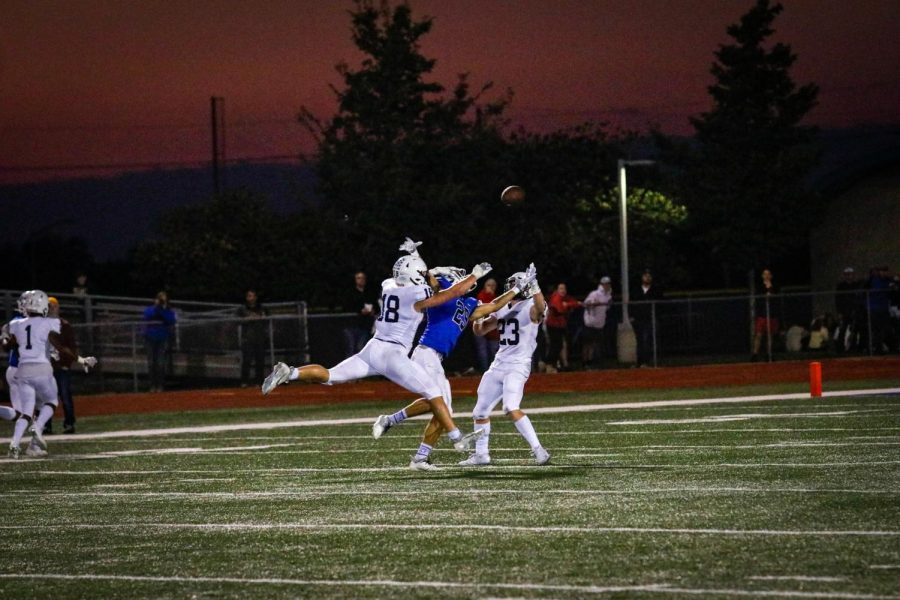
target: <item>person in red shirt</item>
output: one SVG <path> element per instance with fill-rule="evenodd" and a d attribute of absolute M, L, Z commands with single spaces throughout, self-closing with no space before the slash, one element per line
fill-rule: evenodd
<path fill-rule="evenodd" d="M 499 347 L 499 331 L 495 329 L 482 336 L 474 336 L 474 340 L 479 370 L 483 372 L 487 370 L 492 362 Z M 487 304 L 493 301 L 497 295 L 497 283 L 495 279 L 491 278 L 486 280 L 482 289 L 477 295 L 478 304 Z"/>
<path fill-rule="evenodd" d="M 571 346 L 567 339 L 568 323 L 569 314 L 582 303 L 568 295 L 566 283 L 559 283 L 550 298 L 548 305 L 549 311 L 545 322 L 549 338 L 549 346 L 547 358 L 548 371 L 553 372 L 559 367 L 558 363 L 564 342 Z"/>

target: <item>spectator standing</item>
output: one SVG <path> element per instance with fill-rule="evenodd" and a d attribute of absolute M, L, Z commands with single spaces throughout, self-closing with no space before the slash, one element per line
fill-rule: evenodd
<path fill-rule="evenodd" d="M 265 374 L 264 362 L 268 338 L 267 321 L 270 311 L 259 302 L 257 290 L 251 288 L 245 291 L 245 303 L 237 309 L 237 316 L 242 319 L 241 328 L 241 387 L 248 387 L 251 365 L 255 366 L 255 381 L 261 384 Z"/>
<path fill-rule="evenodd" d="M 612 290 L 611 279 L 607 276 L 603 276 L 597 289 L 590 292 L 584 301 L 584 328 L 582 336 L 582 361 L 585 368 L 592 364 L 598 366 L 603 355 L 604 341 L 604 336 L 609 308 L 612 303 Z"/>
<path fill-rule="evenodd" d="M 644 269 L 641 279 L 641 284 L 631 295 L 631 301 L 636 303 L 629 307 L 631 320 L 635 333 L 637 357 L 637 367 L 647 366 L 653 359 L 654 343 L 656 337 L 654 313 L 654 302 L 662 299 L 663 295 L 659 287 L 653 283 L 653 276 L 650 269 Z"/>
<path fill-rule="evenodd" d="M 62 404 L 64 414 L 63 429 L 64 434 L 75 434 L 75 414 L 71 383 L 71 374 L 70 367 L 75 357 L 52 351 L 51 360 L 54 378 L 57 384 L 58 394 Z M 60 335 L 62 344 L 70 349 L 74 355 L 78 355 L 77 341 L 74 329 L 68 321 L 60 317 L 60 306 L 58 300 L 54 297 L 48 297 L 48 317 L 58 319 L 60 323 Z M 52 433 L 52 416 L 44 428 L 44 433 Z"/>
<path fill-rule="evenodd" d="M 82 272 L 79 272 L 76 277 L 75 283 L 74 283 L 72 291 L 73 295 L 83 297 L 88 295 L 88 278 L 86 274 Z"/>
<path fill-rule="evenodd" d="M 169 305 L 168 294 L 164 291 L 159 291 L 153 304 L 144 310 L 143 319 L 146 323 L 144 332 L 148 361 L 148 371 L 151 392 L 160 392 L 164 389 L 166 374 L 169 364 L 170 346 L 170 339 L 176 320 L 176 315 Z"/>
<path fill-rule="evenodd" d="M 858 309 L 859 304 L 858 293 L 860 285 L 855 276 L 855 270 L 851 267 L 846 267 L 843 271 L 842 275 L 835 288 L 835 301 L 838 323 L 835 335 L 838 351 L 853 350 L 858 349 L 859 325 L 860 316 Z"/>
<path fill-rule="evenodd" d="M 549 346 L 547 358 L 547 366 L 548 372 L 554 372 L 561 366 L 559 363 L 561 351 L 566 339 L 568 331 L 568 322 L 569 314 L 582 303 L 568 295 L 566 283 L 559 283 L 551 296 L 548 304 L 549 310 L 546 320 L 546 326 L 549 338 Z"/>
<path fill-rule="evenodd" d="M 366 273 L 360 270 L 354 274 L 354 286 L 348 293 L 344 300 L 343 305 L 344 310 L 357 314 L 350 325 L 344 329 L 345 347 L 345 356 L 349 357 L 361 351 L 371 337 L 377 312 L 375 308 L 379 300 L 378 291 L 367 285 L 367 278 Z"/>
<path fill-rule="evenodd" d="M 499 331 L 495 328 L 483 336 L 474 336 L 478 367 L 481 372 L 485 372 L 493 361 L 499 346 Z M 490 278 L 485 281 L 482 290 L 478 293 L 477 298 L 480 304 L 488 304 L 494 300 L 497 295 L 497 280 Z"/>
<path fill-rule="evenodd" d="M 771 359 L 772 336 L 778 333 L 780 327 L 774 298 L 778 293 L 778 289 L 774 282 L 771 270 L 767 268 L 761 272 L 761 286 L 755 296 L 754 309 L 755 317 L 752 360 L 757 360 L 761 346 L 763 334 L 767 336 L 767 353 Z"/>
<path fill-rule="evenodd" d="M 872 351 L 876 354 L 884 354 L 886 344 L 889 348 L 893 342 L 891 338 L 890 297 L 892 281 L 887 266 L 872 267 L 867 284 L 868 293 L 867 302 L 872 335 L 871 340 Z"/>

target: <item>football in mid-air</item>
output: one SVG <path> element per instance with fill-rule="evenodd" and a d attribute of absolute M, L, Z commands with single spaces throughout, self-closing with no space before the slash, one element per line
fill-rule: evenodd
<path fill-rule="evenodd" d="M 516 204 L 524 200 L 525 196 L 525 190 L 521 187 L 516 185 L 512 185 L 505 188 L 502 192 L 500 198 L 503 203 L 507 205 L 511 205 Z"/>

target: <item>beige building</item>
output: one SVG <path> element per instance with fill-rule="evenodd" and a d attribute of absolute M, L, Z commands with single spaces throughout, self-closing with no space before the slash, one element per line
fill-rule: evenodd
<path fill-rule="evenodd" d="M 814 291 L 833 291 L 845 267 L 854 267 L 857 278 L 866 278 L 871 267 L 886 264 L 893 273 L 900 272 L 900 161 L 862 176 L 828 201 L 824 210 L 823 218 L 810 232 L 811 274 L 811 286 Z M 834 311 L 833 296 L 822 296 L 817 299 L 814 310 L 818 313 Z"/>

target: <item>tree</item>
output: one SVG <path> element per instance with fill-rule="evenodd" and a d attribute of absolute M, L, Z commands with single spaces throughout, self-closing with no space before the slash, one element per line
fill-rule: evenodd
<path fill-rule="evenodd" d="M 690 211 L 693 237 L 721 267 L 726 286 L 732 275 L 785 256 L 804 247 L 814 208 L 814 200 L 804 187 L 804 180 L 817 160 L 814 128 L 801 125 L 801 121 L 816 104 L 818 89 L 814 84 L 796 85 L 788 73 L 797 58 L 788 44 L 778 43 L 767 47 L 766 42 L 774 32 L 772 24 L 783 7 L 768 0 L 757 0 L 752 9 L 726 30 L 735 43 L 720 46 L 710 72 L 717 80 L 708 89 L 713 101 L 712 110 L 690 119 L 696 131 L 696 146 L 680 158 L 684 169 L 680 191 Z"/>
<path fill-rule="evenodd" d="M 284 292 L 283 287 L 292 280 L 292 275 L 303 271 L 303 263 L 297 264 L 304 253 L 298 248 L 291 248 L 286 234 L 285 220 L 278 217 L 267 207 L 264 199 L 243 190 L 223 194 L 204 204 L 177 208 L 165 215 L 160 222 L 160 239 L 141 243 L 135 250 L 133 272 L 139 287 L 149 294 L 158 289 L 167 289 L 177 296 L 198 299 L 242 299 L 242 292 L 249 286 L 260 286 L 269 297 Z"/>
<path fill-rule="evenodd" d="M 337 68 L 344 87 L 333 89 L 338 103 L 337 115 L 324 122 L 304 108 L 299 117 L 318 142 L 315 164 L 324 203 L 318 217 L 340 224 L 340 243 L 332 243 L 329 261 L 346 266 L 364 260 L 372 273 L 386 273 L 398 254 L 397 246 L 406 234 L 428 242 L 421 250 L 428 263 L 450 261 L 465 267 L 488 258 L 501 276 L 536 260 L 544 281 L 565 278 L 593 279 L 605 257 L 595 249 L 582 254 L 569 236 L 586 225 L 577 221 L 597 216 L 575 211 L 579 198 L 596 196 L 611 187 L 623 140 L 609 136 L 605 124 L 589 123 L 544 135 L 520 131 L 508 134 L 504 112 L 513 97 L 510 90 L 491 101 L 481 101 L 492 88 L 490 82 L 473 92 L 467 75 L 461 75 L 451 91 L 429 79 L 436 62 L 421 53 L 420 41 L 432 28 L 432 19 L 415 20 L 408 4 L 375 6 L 370 0 L 358 0 L 351 14 L 353 41 L 365 56 L 357 69 L 341 63 Z M 499 191 L 513 183 L 526 187 L 528 199 L 512 209 L 499 203 Z"/>
<path fill-rule="evenodd" d="M 482 187 L 504 153 L 504 143 L 499 131 L 509 95 L 481 104 L 480 99 L 492 86 L 489 82 L 473 95 L 466 75 L 461 75 L 449 95 L 441 84 L 428 80 L 436 61 L 420 54 L 420 39 L 432 29 L 432 19 L 415 20 L 408 5 L 376 7 L 370 0 L 358 0 L 351 14 L 353 41 L 366 56 L 357 70 L 341 63 L 336 68 L 344 83 L 343 89 L 332 88 L 338 101 L 338 113 L 324 123 L 304 107 L 299 119 L 316 137 L 318 144 L 315 162 L 322 196 L 327 200 L 323 209 L 346 224 L 344 243 L 334 250 L 348 263 L 353 255 L 371 257 L 383 272 L 393 261 L 398 243 L 408 234 L 433 239 L 435 231 L 443 236 L 431 251 L 461 252 L 459 259 L 469 258 L 465 248 L 448 234 L 470 224 L 469 210 L 477 213 Z"/>

